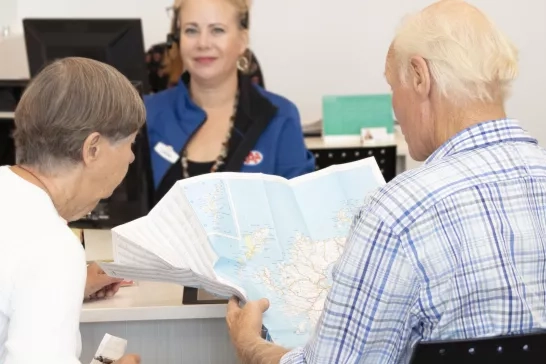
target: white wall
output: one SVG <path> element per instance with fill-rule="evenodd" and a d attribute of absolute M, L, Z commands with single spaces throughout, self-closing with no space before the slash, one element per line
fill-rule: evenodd
<path fill-rule="evenodd" d="M 174 2 L 170 0 L 0 0 L 0 15 L 8 8 L 6 1 L 16 5 L 9 5 L 10 13 L 9 17 L 15 17 L 12 22 L 12 34 L 9 38 L 2 40 L 0 36 L 0 79 L 9 78 L 28 78 L 28 64 L 25 51 L 24 41 L 22 37 L 22 19 L 34 17 L 41 18 L 92 18 L 96 17 L 105 18 L 142 18 L 145 47 L 149 47 L 152 44 L 165 41 L 167 32 L 170 26 L 170 22 L 166 9 Z"/>
<path fill-rule="evenodd" d="M 17 0 L 0 0 L 0 30 L 5 27 L 9 27 L 13 26 L 16 21 L 17 15 Z M 0 33 L 0 39 L 2 36 Z"/>
<path fill-rule="evenodd" d="M 321 96 L 326 93 L 367 93 L 390 92 L 383 76 L 385 55 L 397 25 L 403 16 L 409 12 L 419 9 L 431 3 L 427 0 L 378 0 L 374 1 L 360 0 L 256 0 L 253 16 L 253 41 L 255 50 L 264 68 L 265 78 L 268 87 L 289 97 L 297 103 L 305 120 L 312 120 L 321 117 Z M 541 144 L 546 145 L 546 62 L 546 22 L 544 18 L 546 11 L 546 0 L 469 0 L 489 14 L 513 40 L 521 51 L 521 74 L 515 85 L 513 95 L 507 105 L 510 116 L 517 118 L 540 140 Z"/>
<path fill-rule="evenodd" d="M 147 48 L 151 44 L 166 40 L 166 34 L 170 24 L 166 9 L 169 6 L 173 4 L 173 0 L 17 0 L 18 19 L 22 19 L 26 17 L 80 17 L 91 18 L 95 17 L 108 18 L 141 18 L 143 22 L 145 43 Z M 0 0 L 2 2 L 7 0 Z"/>
<path fill-rule="evenodd" d="M 405 14 L 423 7 L 431 2 L 426 0 L 335 0 L 255 0 L 251 22 L 252 31 L 251 38 L 252 45 L 263 67 L 267 87 L 292 99 L 299 107 L 304 121 L 311 121 L 321 117 L 321 95 L 336 93 L 376 93 L 389 91 L 383 77 L 384 58 L 396 26 Z M 469 0 L 489 14 L 514 41 L 521 51 L 521 74 L 515 85 L 513 96 L 508 103 L 509 115 L 518 119 L 546 146 L 546 128 L 542 126 L 546 116 L 546 68 L 543 64 L 546 57 L 546 23 L 543 18 L 546 13 L 546 0 Z M 28 17 L 141 17 L 143 22 L 146 47 L 163 40 L 170 24 L 165 10 L 172 0 L 1 0 L 2 8 L 5 1 L 17 1 L 17 20 Z M 0 63 L 0 76 L 6 74 Z M 27 63 L 14 62 L 21 67 Z"/>

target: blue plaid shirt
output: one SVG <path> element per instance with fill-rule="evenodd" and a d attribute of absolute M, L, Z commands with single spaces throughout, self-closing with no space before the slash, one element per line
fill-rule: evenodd
<path fill-rule="evenodd" d="M 423 340 L 443 340 L 528 332 L 538 328 L 546 328 L 546 152 L 512 119 L 485 122 L 466 129 L 449 140 L 432 155 L 421 168 L 405 172 L 369 198 L 355 220 L 346 244 L 346 248 L 333 273 L 334 282 L 315 332 L 306 346 L 292 351 L 284 356 L 280 363 L 408 363 L 414 343 Z"/>

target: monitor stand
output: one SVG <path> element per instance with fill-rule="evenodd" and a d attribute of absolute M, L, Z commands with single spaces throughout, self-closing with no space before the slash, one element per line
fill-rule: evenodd
<path fill-rule="evenodd" d="M 219 298 L 209 293 L 203 289 L 199 289 L 191 287 L 183 287 L 183 295 L 182 302 L 184 305 L 207 304 L 225 304 L 229 301 L 224 298 Z"/>
<path fill-rule="evenodd" d="M 183 296 L 182 301 L 183 305 L 209 304 L 227 304 L 229 300 L 218 298 L 215 296 L 202 289 L 198 289 L 191 287 L 183 287 Z M 265 341 L 273 342 L 266 327 L 262 325 L 261 336 Z"/>

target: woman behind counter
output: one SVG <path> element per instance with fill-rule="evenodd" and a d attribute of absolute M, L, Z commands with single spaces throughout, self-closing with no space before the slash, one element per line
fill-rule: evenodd
<path fill-rule="evenodd" d="M 292 102 L 280 96 L 266 91 L 254 84 L 246 74 L 249 63 L 247 58 L 249 10 L 246 0 L 178 0 L 175 4 L 171 38 L 180 45 L 179 55 L 185 70 L 177 86 L 145 98 L 153 175 L 157 201 L 163 197 L 177 180 L 193 176 L 220 171 L 258 172 L 292 178 L 315 170 L 314 156 L 305 148 L 298 110 Z"/>

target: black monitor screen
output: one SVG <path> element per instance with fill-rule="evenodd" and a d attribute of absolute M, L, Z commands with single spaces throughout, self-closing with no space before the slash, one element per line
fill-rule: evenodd
<path fill-rule="evenodd" d="M 12 134 L 14 129 L 13 119 L 4 118 L 0 117 L 0 166 L 7 165 L 15 165 L 15 148 L 14 143 L 12 138 Z"/>
<path fill-rule="evenodd" d="M 0 166 L 7 165 L 11 165 L 15 164 L 15 148 L 12 136 L 14 129 L 14 112 L 24 90 L 27 84 L 27 80 L 0 80 Z"/>
<path fill-rule="evenodd" d="M 57 59 L 67 57 L 85 57 L 109 64 L 114 67 L 132 81 L 140 81 L 143 85 L 144 93 L 148 93 L 148 83 L 141 23 L 140 19 L 24 19 L 23 24 L 30 74 L 32 78 L 47 64 Z"/>

